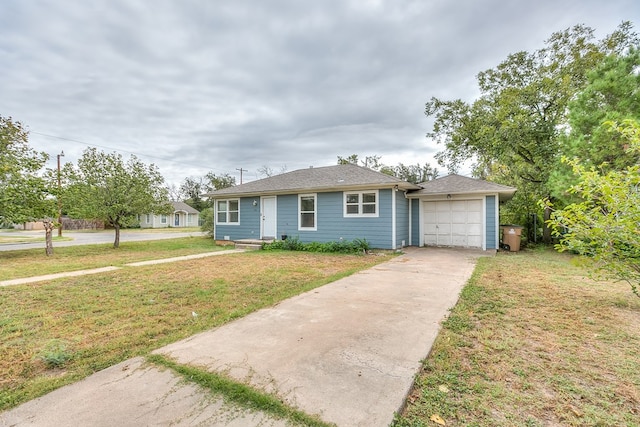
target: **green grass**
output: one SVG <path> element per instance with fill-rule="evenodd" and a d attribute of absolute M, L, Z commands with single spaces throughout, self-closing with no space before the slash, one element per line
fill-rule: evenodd
<path fill-rule="evenodd" d="M 284 404 L 281 400 L 272 395 L 266 394 L 219 374 L 213 373 L 189 366 L 178 364 L 168 358 L 158 355 L 149 355 L 146 360 L 168 368 L 181 375 L 186 381 L 195 383 L 217 395 L 222 395 L 226 401 L 237 404 L 248 409 L 261 411 L 278 418 L 290 420 L 296 424 L 311 427 L 329 427 L 333 425 L 323 422 L 316 416 L 311 416 L 301 411 Z"/>
<path fill-rule="evenodd" d="M 133 242 L 123 242 L 118 249 L 114 249 L 112 243 L 104 244 L 75 246 L 54 248 L 54 254 L 48 258 L 42 249 L 35 249 L 15 251 L 0 251 L 0 281 L 70 271 L 111 266 L 120 266 L 133 262 L 195 254 L 227 249 L 231 247 L 218 246 L 211 238 L 198 236 L 182 238 Z"/>
<path fill-rule="evenodd" d="M 107 273 L 0 288 L 0 410 L 7 409 L 132 357 L 146 355 L 153 350 L 205 330 L 216 327 L 254 311 L 384 261 L 389 257 L 298 253 L 272 253 L 256 251 L 142 267 L 133 267 Z M 68 262 L 73 264 L 83 257 L 82 250 L 74 248 L 75 257 L 69 255 Z M 170 242 L 162 241 L 163 248 L 172 247 Z M 52 341 L 63 343 L 63 347 L 52 346 Z M 84 250 L 97 250 L 92 246 L 85 246 Z M 113 250 L 103 248 L 109 257 Z M 131 251 L 130 256 L 135 257 L 137 251 Z M 47 359 L 57 361 L 51 366 Z"/>
<path fill-rule="evenodd" d="M 572 257 L 550 251 L 538 250 L 511 254 L 500 253 L 495 258 L 481 258 L 473 275 L 447 320 L 417 378 L 408 399 L 406 408 L 394 423 L 395 427 L 437 426 L 430 418 L 436 414 L 450 426 L 543 426 L 552 425 L 575 426 L 640 426 L 640 299 L 633 295 L 627 284 L 593 282 L 582 267 L 572 262 Z"/>

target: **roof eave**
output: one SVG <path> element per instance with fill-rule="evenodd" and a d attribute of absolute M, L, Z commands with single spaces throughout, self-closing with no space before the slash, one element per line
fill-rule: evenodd
<path fill-rule="evenodd" d="M 396 187 L 402 190 L 415 190 L 421 187 L 407 182 L 394 182 L 381 184 L 361 184 L 340 186 L 310 187 L 302 187 L 289 189 L 266 191 L 238 192 L 228 192 L 217 194 L 216 192 L 212 193 L 208 193 L 203 196 L 214 199 L 234 197 L 253 197 L 294 194 L 315 193 L 322 192 L 370 190 L 375 189 L 392 189 Z"/>

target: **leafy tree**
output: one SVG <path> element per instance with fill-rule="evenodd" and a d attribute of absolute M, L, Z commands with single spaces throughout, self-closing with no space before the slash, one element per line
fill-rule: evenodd
<path fill-rule="evenodd" d="M 233 186 L 237 183 L 234 177 L 228 174 L 217 175 L 212 172 L 210 172 L 205 175 L 204 179 L 200 181 L 201 188 L 209 192 Z M 202 221 L 201 230 L 212 237 L 214 236 L 214 230 L 215 224 L 214 220 L 215 216 L 213 207 L 207 202 L 207 207 L 201 211 L 201 219 Z"/>
<path fill-rule="evenodd" d="M 338 156 L 337 164 L 351 164 L 360 165 L 380 172 L 415 184 L 437 178 L 438 174 L 438 170 L 432 167 L 426 162 L 424 166 L 419 164 L 411 165 L 405 165 L 401 162 L 396 166 L 388 166 L 381 163 L 381 156 L 375 155 L 371 156 L 367 156 L 364 160 L 360 160 L 358 154 L 353 154 L 346 157 Z"/>
<path fill-rule="evenodd" d="M 437 178 L 439 173 L 437 169 L 431 167 L 427 162 L 423 165 L 419 164 L 411 165 L 407 165 L 400 163 L 395 166 L 383 166 L 379 171 L 411 183 L 417 184 Z"/>
<path fill-rule="evenodd" d="M 214 211 L 213 207 L 208 207 L 200 212 L 200 218 L 202 222 L 201 231 L 206 233 L 209 236 L 213 238 L 214 236 L 214 226 L 215 228 L 214 219 Z"/>
<path fill-rule="evenodd" d="M 587 257 L 593 261 L 596 270 L 629 283 L 634 293 L 640 297 L 638 286 L 640 282 L 640 233 L 638 227 L 640 223 L 640 164 L 637 163 L 622 170 L 610 170 L 606 173 L 592 166 L 587 168 L 580 160 L 564 157 L 563 161 L 570 165 L 579 181 L 569 191 L 579 197 L 581 201 L 570 204 L 563 209 L 554 211 L 549 221 L 556 235 L 560 240 L 556 247 L 559 251 L 571 251 Z M 613 139 L 626 139 L 628 143 L 626 150 L 640 155 L 640 121 L 627 120 L 620 126 L 606 122 Z M 546 200 L 543 204 L 551 208 L 553 204 Z"/>
<path fill-rule="evenodd" d="M 211 192 L 217 190 L 234 186 L 236 185 L 236 178 L 227 173 L 218 175 L 212 172 L 210 172 L 205 175 L 206 188 L 207 192 Z"/>
<path fill-rule="evenodd" d="M 20 223 L 42 218 L 47 215 L 53 216 L 54 212 L 47 201 L 48 191 L 46 182 L 39 173 L 44 166 L 49 157 L 47 153 L 35 151 L 28 146 L 28 133 L 20 122 L 0 116 L 0 223 Z"/>
<path fill-rule="evenodd" d="M 622 170 L 636 163 L 638 159 L 637 154 L 625 149 L 625 141 L 610 132 L 606 122 L 621 122 L 627 119 L 640 120 L 640 49 L 639 45 L 619 55 L 615 54 L 607 57 L 600 66 L 588 73 L 588 84 L 569 105 L 569 118 L 570 132 L 568 136 L 560 140 L 562 154 L 570 158 L 579 158 L 584 167 L 598 166 L 603 173 L 609 170 Z M 577 182 L 569 163 L 563 163 L 552 172 L 551 183 L 554 196 L 563 199 L 567 199 L 566 189 Z"/>
<path fill-rule="evenodd" d="M 185 203 L 201 212 L 209 206 L 209 202 L 201 197 L 206 191 L 206 187 L 203 177 L 186 177 L 180 187 L 179 192 Z"/>
<path fill-rule="evenodd" d="M 65 191 L 64 202 L 70 215 L 79 218 L 100 219 L 115 229 L 114 249 L 120 246 L 120 229 L 134 223 L 138 214 L 148 213 L 167 214 L 172 212 L 163 178 L 154 164 L 148 166 L 133 156 L 125 163 L 120 155 L 116 153 L 107 154 L 88 147 L 79 160 L 76 168 L 69 164 L 65 166 L 64 171 L 69 184 Z"/>
<path fill-rule="evenodd" d="M 46 238 L 46 254 L 50 256 L 53 252 L 51 231 L 57 225 L 53 219 L 55 215 L 56 207 L 54 200 L 50 198 L 48 182 L 39 174 L 49 157 L 47 153 L 34 151 L 28 145 L 28 132 L 20 122 L 13 121 L 11 117 L 5 118 L 0 115 L 0 224 L 21 223 L 34 220 L 42 220 L 45 226 Z"/>
<path fill-rule="evenodd" d="M 381 156 L 378 155 L 366 156 L 364 160 L 359 159 L 358 154 L 353 154 L 346 157 L 338 156 L 338 160 L 337 164 L 353 164 L 358 165 L 375 170 L 379 170 L 383 166 L 380 162 Z"/>
<path fill-rule="evenodd" d="M 586 85 L 588 72 L 593 69 L 609 55 L 618 54 L 637 43 L 636 33 L 631 32 L 631 23 L 623 23 L 616 31 L 599 42 L 594 41 L 593 29 L 579 25 L 561 32 L 554 33 L 543 48 L 531 53 L 523 52 L 512 54 L 495 68 L 479 73 L 477 78 L 481 96 L 470 104 L 461 100 L 443 101 L 433 97 L 426 105 L 425 115 L 435 117 L 433 131 L 427 135 L 446 147 L 437 156 L 439 163 L 454 171 L 471 158 L 476 161 L 474 175 L 520 188 L 526 187 L 535 200 L 550 196 L 548 181 L 560 149 L 559 139 L 567 125 L 567 112 L 569 103 Z M 533 205 L 513 215 L 525 221 Z M 522 206 L 523 193 L 518 192 L 511 203 Z M 549 243 L 551 237 L 550 230 L 545 226 L 543 238 Z M 551 210 L 545 209 L 545 219 Z"/>

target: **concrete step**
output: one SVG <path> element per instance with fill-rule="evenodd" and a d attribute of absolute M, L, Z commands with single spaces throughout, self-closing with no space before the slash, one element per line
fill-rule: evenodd
<path fill-rule="evenodd" d="M 262 243 L 271 243 L 274 239 L 240 239 L 234 241 L 236 250 L 237 249 L 254 250 L 258 250 L 262 249 Z"/>
<path fill-rule="evenodd" d="M 241 243 L 237 242 L 235 243 L 235 247 L 236 249 L 253 250 L 261 250 L 262 248 L 262 244 L 250 243 Z"/>

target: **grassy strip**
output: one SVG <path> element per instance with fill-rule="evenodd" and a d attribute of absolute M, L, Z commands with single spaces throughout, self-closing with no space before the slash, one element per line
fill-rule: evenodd
<path fill-rule="evenodd" d="M 564 425 L 640 426 L 640 372 L 637 368 L 640 355 L 640 301 L 624 283 L 599 283 L 586 278 L 587 272 L 573 263 L 570 256 L 549 251 L 529 251 L 519 254 L 500 254 L 493 258 L 481 258 L 473 276 L 462 292 L 458 303 L 442 326 L 442 330 L 416 379 L 405 410 L 395 419 L 394 427 L 436 425 L 441 420 L 448 426 L 527 426 Z"/>
<path fill-rule="evenodd" d="M 0 410 L 7 409 L 132 357 L 146 354 L 162 346 L 215 327 L 259 309 L 387 260 L 384 256 L 357 256 L 301 253 L 278 253 L 258 251 L 127 269 L 89 276 L 65 278 L 47 282 L 4 287 L 0 291 Z"/>
<path fill-rule="evenodd" d="M 57 248 L 54 243 L 54 255 L 47 257 L 42 249 L 36 249 L 13 251 L 0 251 L 0 281 L 76 270 L 97 268 L 109 266 L 121 266 L 127 263 L 202 253 L 227 249 L 231 247 L 218 246 L 210 237 L 193 237 L 135 242 L 123 242 L 119 249 L 114 249 L 111 244 L 103 244 L 62 247 Z"/>
<path fill-rule="evenodd" d="M 247 409 L 261 411 L 280 419 L 287 419 L 298 424 L 311 427 L 328 427 L 334 425 L 323 422 L 318 416 L 311 416 L 297 409 L 290 407 L 274 396 L 263 393 L 249 386 L 232 380 L 224 376 L 193 367 L 179 364 L 168 358 L 158 355 L 149 355 L 146 360 L 170 369 L 178 373 L 186 380 L 197 384 L 213 393 L 220 394 L 229 402 L 235 403 Z"/>

